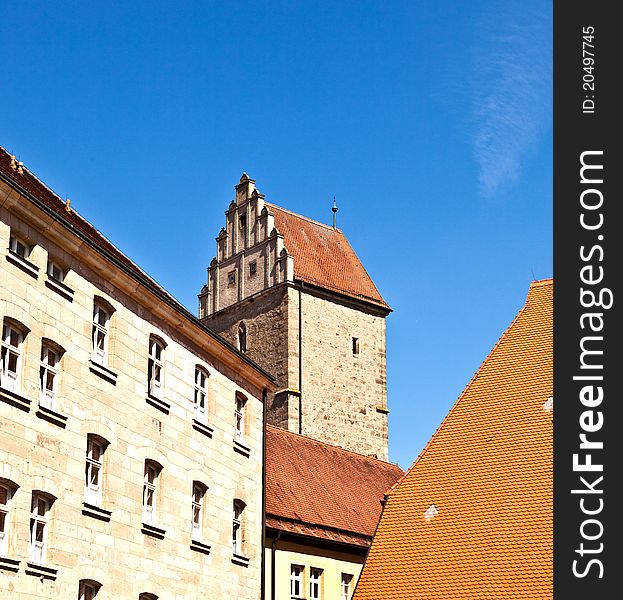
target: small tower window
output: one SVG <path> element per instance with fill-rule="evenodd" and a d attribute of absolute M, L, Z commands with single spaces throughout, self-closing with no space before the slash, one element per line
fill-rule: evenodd
<path fill-rule="evenodd" d="M 246 213 L 243 213 L 239 215 L 239 223 L 240 229 L 244 229 L 246 227 L 247 223 Z"/>
<path fill-rule="evenodd" d="M 228 272 L 227 277 L 228 285 L 232 285 L 236 283 L 236 271 L 235 269 Z"/>
<path fill-rule="evenodd" d="M 352 351 L 353 355 L 358 355 L 360 352 L 360 343 L 359 338 L 355 337 L 352 337 Z"/>
<path fill-rule="evenodd" d="M 257 261 L 252 261 L 249 265 L 249 276 L 254 276 L 257 272 Z"/>
<path fill-rule="evenodd" d="M 247 332 L 245 322 L 240 322 L 238 329 L 238 347 L 241 353 L 247 353 Z"/>

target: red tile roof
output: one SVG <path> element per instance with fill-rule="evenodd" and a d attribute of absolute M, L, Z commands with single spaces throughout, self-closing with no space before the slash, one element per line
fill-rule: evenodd
<path fill-rule="evenodd" d="M 267 209 L 274 214 L 275 227 L 284 237 L 284 246 L 294 258 L 294 274 L 296 279 L 388 309 L 389 307 L 382 297 L 351 246 L 342 231 L 333 228 L 266 202 Z"/>
<path fill-rule="evenodd" d="M 381 511 L 381 502 L 385 493 L 404 473 L 398 466 L 368 457 L 272 426 L 267 426 L 266 437 L 266 502 L 267 526 L 290 533 L 367 547 L 374 533 Z"/>
<path fill-rule="evenodd" d="M 382 517 L 354 596 L 355 600 L 453 600 L 481 598 L 505 600 L 542 600 L 553 596 L 552 415 L 548 400 L 553 395 L 552 336 L 553 281 L 547 280 L 532 283 L 525 305 L 477 372 L 415 463 L 389 493 Z"/>

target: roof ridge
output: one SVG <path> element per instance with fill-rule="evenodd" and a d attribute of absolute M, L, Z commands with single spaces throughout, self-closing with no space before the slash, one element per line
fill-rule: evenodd
<path fill-rule="evenodd" d="M 524 304 L 500 336 L 493 347 L 473 375 L 461 393 L 416 459 L 400 478 L 386 493 L 387 496 L 394 492 L 423 458 L 450 418 L 473 385 L 477 380 L 479 375 L 490 361 L 495 352 L 507 335 L 515 325 L 526 309 L 530 298 L 534 283 L 541 284 L 534 287 L 542 287 L 549 281 L 553 284 L 553 277 L 550 280 L 542 280 L 531 283 Z"/>
<path fill-rule="evenodd" d="M 344 235 L 342 230 L 333 227 L 324 223 L 322 223 L 311 218 L 292 211 L 288 209 L 282 207 L 269 202 L 265 202 L 265 205 L 271 208 L 275 208 L 291 215 L 307 221 L 319 226 L 323 227 L 331 231 L 337 232 Z"/>
<path fill-rule="evenodd" d="M 393 463 L 378 458 L 374 456 L 367 456 L 351 450 L 322 441 L 305 434 L 293 432 L 283 428 L 267 423 L 266 427 L 282 433 L 305 439 L 341 452 L 358 457 L 362 459 L 373 461 L 386 465 L 399 468 L 402 472 L 402 468 L 397 463 Z"/>
<path fill-rule="evenodd" d="M 530 288 L 536 287 L 540 287 L 549 285 L 553 285 L 553 278 L 549 277 L 551 278 L 545 278 L 538 280 L 533 280 L 530 285 Z"/>

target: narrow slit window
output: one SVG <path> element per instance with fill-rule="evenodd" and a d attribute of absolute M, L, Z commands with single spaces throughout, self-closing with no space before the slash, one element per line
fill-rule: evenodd
<path fill-rule="evenodd" d="M 352 337 L 352 351 L 353 355 L 358 355 L 360 352 L 360 342 L 359 338 L 355 337 Z"/>

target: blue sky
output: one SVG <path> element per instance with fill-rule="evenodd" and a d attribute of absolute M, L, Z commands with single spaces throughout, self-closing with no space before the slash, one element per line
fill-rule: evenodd
<path fill-rule="evenodd" d="M 523 304 L 531 280 L 552 276 L 552 42 L 551 3 L 545 1 L 442 0 L 435 2 L 132 2 L 0 3 L 0 47 L 4 68 L 0 108 L 0 143 L 81 213 L 193 312 L 234 187 L 243 170 L 250 174 L 269 201 L 327 223 L 334 194 L 339 205 L 338 222 L 394 311 L 388 319 L 388 398 L 390 410 L 390 459 L 406 468 L 415 459 L 497 339 Z"/>

